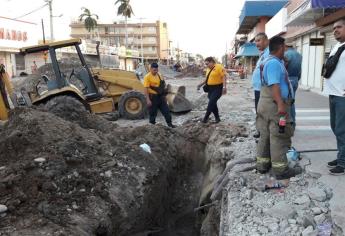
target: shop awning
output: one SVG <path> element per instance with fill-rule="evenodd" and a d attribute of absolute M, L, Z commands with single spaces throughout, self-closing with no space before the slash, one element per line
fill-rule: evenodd
<path fill-rule="evenodd" d="M 311 3 L 312 8 L 341 8 L 345 7 L 345 0 L 312 0 Z"/>
<path fill-rule="evenodd" d="M 256 43 L 245 43 L 240 47 L 239 51 L 235 57 L 234 58 L 247 57 L 251 57 L 258 56 L 260 55 L 260 51 L 257 48 L 255 44 Z"/>
<path fill-rule="evenodd" d="M 288 0 L 246 0 L 243 6 L 239 19 L 239 28 L 237 32 L 237 34 L 246 34 L 250 32 L 258 21 L 260 17 L 265 16 L 273 17 L 271 16 L 273 16 L 281 10 L 288 2 Z"/>
<path fill-rule="evenodd" d="M 303 2 L 299 7 L 289 14 L 286 24 L 286 26 L 303 26 L 310 25 L 314 24 L 316 20 L 322 17 L 323 17 L 324 13 L 323 9 L 318 9 L 312 8 L 312 5 L 310 0 L 306 0 L 308 1 Z"/>

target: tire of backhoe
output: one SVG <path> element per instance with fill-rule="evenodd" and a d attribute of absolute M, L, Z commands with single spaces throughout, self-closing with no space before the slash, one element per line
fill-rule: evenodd
<path fill-rule="evenodd" d="M 134 90 L 124 93 L 120 98 L 118 104 L 118 108 L 120 116 L 120 117 L 131 120 L 144 119 L 146 115 L 147 111 L 147 105 L 145 95 L 142 93 Z M 126 110 L 126 103 L 130 98 L 134 98 L 141 102 L 141 110 L 138 112 L 134 114 Z"/>

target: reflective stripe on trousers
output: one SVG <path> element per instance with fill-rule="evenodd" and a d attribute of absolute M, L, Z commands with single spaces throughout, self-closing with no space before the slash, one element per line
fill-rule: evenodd
<path fill-rule="evenodd" d="M 279 133 L 279 115 L 277 114 L 278 108 L 272 97 L 272 92 L 270 87 L 264 86 L 261 89 L 256 121 L 257 130 L 260 132 L 260 136 L 259 141 L 257 145 L 257 167 L 265 169 L 271 165 L 267 165 L 267 160 L 271 160 L 272 168 L 274 174 L 280 174 L 288 168 L 288 164 L 286 154 L 291 145 L 291 138 L 293 135 L 293 128 L 291 122 L 291 117 L 288 117 L 284 133 Z M 290 107 L 291 106 L 287 105 L 288 114 L 290 114 Z"/>

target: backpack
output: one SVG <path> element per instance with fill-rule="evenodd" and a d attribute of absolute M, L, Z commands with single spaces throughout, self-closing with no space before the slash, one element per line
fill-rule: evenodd
<path fill-rule="evenodd" d="M 158 95 L 167 95 L 167 92 L 168 94 L 166 87 L 166 83 L 164 79 L 163 81 L 158 73 L 157 74 L 159 78 L 160 82 L 160 83 L 158 87 L 149 86 L 151 87 L 150 88 L 156 92 L 157 92 Z"/>
<path fill-rule="evenodd" d="M 322 72 L 321 74 L 324 78 L 329 79 L 335 70 L 337 66 L 337 64 L 341 55 L 345 49 L 345 44 L 340 47 L 339 47 L 337 51 L 334 55 L 329 57 L 324 64 L 322 68 Z"/>

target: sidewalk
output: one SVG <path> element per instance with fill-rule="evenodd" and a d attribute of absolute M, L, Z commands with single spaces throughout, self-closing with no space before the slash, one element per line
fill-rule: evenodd
<path fill-rule="evenodd" d="M 329 98 L 309 91 L 298 90 L 296 99 L 297 121 L 296 120 L 297 125 L 295 135 L 293 139 L 293 145 L 298 151 L 318 149 L 336 149 L 336 140 L 334 135 L 330 128 L 328 100 Z M 344 186 L 345 180 L 345 176 L 333 176 L 328 173 L 328 169 L 326 163 L 335 159 L 337 153 L 333 151 L 334 152 L 319 152 L 303 153 L 302 157 L 307 158 L 311 160 L 311 165 L 307 167 L 307 171 L 314 173 L 321 176 L 319 180 L 328 186 L 333 189 L 333 197 L 330 201 L 330 206 L 332 218 L 335 224 L 345 232 L 345 202 L 342 197 L 345 196 L 345 190 Z"/>

